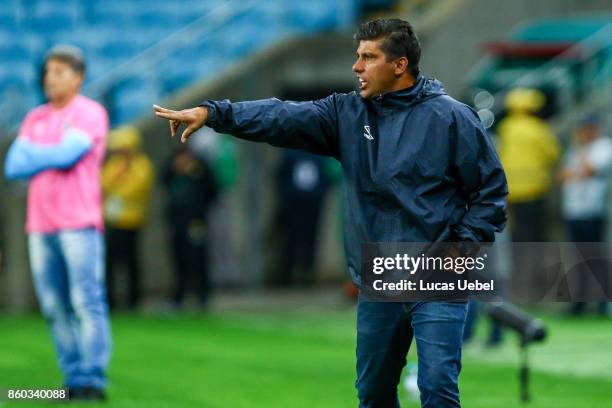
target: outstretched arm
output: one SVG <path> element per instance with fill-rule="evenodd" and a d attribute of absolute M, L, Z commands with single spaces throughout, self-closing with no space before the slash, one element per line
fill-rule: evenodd
<path fill-rule="evenodd" d="M 275 98 L 262 100 L 233 103 L 227 100 L 221 101 L 205 101 L 200 107 L 178 111 L 172 111 L 158 106 L 154 106 L 156 115 L 170 120 L 171 132 L 174 136 L 180 125 L 185 123 L 186 127 L 181 139 L 185 141 L 191 134 L 205 124 L 218 132 L 227 133 L 246 140 L 268 143 L 275 146 L 305 149 L 318 154 L 339 157 L 339 151 L 337 131 L 336 94 L 323 99 L 305 102 L 296 102 L 282 101 Z"/>
<path fill-rule="evenodd" d="M 71 167 L 79 161 L 83 155 L 89 151 L 93 145 L 89 136 L 83 132 L 77 129 L 69 129 L 63 137 L 60 143 L 54 144 L 46 144 L 34 143 L 22 137 L 18 137 L 11 146 L 7 154 L 4 165 L 4 169 L 5 177 L 10 180 L 16 179 L 29 178 L 42 171 L 53 168 L 60 169 L 66 169 Z"/>

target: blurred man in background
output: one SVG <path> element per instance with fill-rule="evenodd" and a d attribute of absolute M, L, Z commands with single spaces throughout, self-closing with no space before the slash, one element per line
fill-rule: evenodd
<path fill-rule="evenodd" d="M 560 152 L 560 146 L 551 126 L 536 114 L 545 106 L 546 96 L 537 89 L 523 88 L 515 88 L 508 92 L 505 102 L 509 113 L 499 124 L 497 129 L 499 138 L 497 146 L 508 180 L 509 193 L 508 198 L 511 240 L 516 243 L 527 242 L 542 242 L 547 240 L 549 227 L 548 223 L 549 215 L 546 204 L 553 184 L 554 171 Z M 547 286 L 542 266 L 544 257 L 534 246 L 519 245 L 513 245 L 513 262 L 514 268 L 510 291 L 514 290 L 534 301 L 539 300 Z"/>
<path fill-rule="evenodd" d="M 511 219 L 510 224 L 513 242 L 538 242 L 545 241 L 547 236 L 547 216 L 545 200 L 552 186 L 553 172 L 560 153 L 560 147 L 556 136 L 548 123 L 535 114 L 544 107 L 546 100 L 544 94 L 536 89 L 517 88 L 510 91 L 506 97 L 507 116 L 498 125 L 499 144 L 498 145 L 499 155 L 507 175 L 509 192 L 508 200 Z"/>
<path fill-rule="evenodd" d="M 330 182 L 325 170 L 325 158 L 307 153 L 299 150 L 287 150 L 283 155 L 276 176 L 276 184 L 278 196 L 278 204 L 276 218 L 277 227 L 280 237 L 280 262 L 275 275 L 270 283 L 284 286 L 292 284 L 305 285 L 314 283 L 315 277 L 314 267 L 316 259 L 317 234 L 319 230 L 320 218 L 326 195 L 330 186 Z"/>
<path fill-rule="evenodd" d="M 153 166 L 150 160 L 140 149 L 140 132 L 137 128 L 130 126 L 123 126 L 111 132 L 108 145 L 109 155 L 102 169 L 102 186 L 104 194 L 104 212 L 106 227 L 107 256 L 106 256 L 108 300 L 111 307 L 115 305 L 115 281 L 116 267 L 123 262 L 127 267 L 129 285 L 128 294 L 128 308 L 133 309 L 138 306 L 140 299 L 140 277 L 139 244 L 140 232 L 145 224 L 149 201 L 154 179 L 154 173 Z"/>
<path fill-rule="evenodd" d="M 238 210 L 234 208 L 239 200 L 236 196 L 238 190 L 237 186 L 240 175 L 239 161 L 237 151 L 237 141 L 224 135 L 218 134 L 209 128 L 201 128 L 202 137 L 192 138 L 188 146 L 200 160 L 209 163 L 218 187 L 218 194 L 214 204 L 210 210 L 208 234 L 208 250 L 211 282 L 215 287 L 236 288 L 245 283 L 245 279 L 242 275 L 242 268 L 237 251 L 235 227 L 241 222 L 235 215 Z"/>
<path fill-rule="evenodd" d="M 29 112 L 22 124 L 17 138 L 9 149 L 5 164 L 5 176 L 10 179 L 29 179 L 26 228 L 29 239 L 29 255 L 37 297 L 43 313 L 49 323 L 65 382 L 70 398 L 100 400 L 105 398 L 106 370 L 110 355 L 111 342 L 104 282 L 104 252 L 102 202 L 100 183 L 100 168 L 103 161 L 108 124 L 107 113 L 101 105 L 79 94 L 85 73 L 85 64 L 80 49 L 69 46 L 57 46 L 50 50 L 45 59 L 43 85 L 48 102 Z"/>
<path fill-rule="evenodd" d="M 179 307 L 183 305 L 186 295 L 190 292 L 190 288 L 195 288 L 200 308 L 206 308 L 211 290 L 208 253 L 209 227 L 208 216 L 211 207 L 218 195 L 218 186 L 210 165 L 187 148 L 182 148 L 173 156 L 164 172 L 163 178 L 168 194 L 167 219 L 171 232 L 171 246 L 175 269 L 175 290 L 172 301 Z"/>
<path fill-rule="evenodd" d="M 606 136 L 601 134 L 600 125 L 600 118 L 596 115 L 591 115 L 581 121 L 574 134 L 574 141 L 566 153 L 558 177 L 562 187 L 562 212 L 565 221 L 569 239 L 573 242 L 582 243 L 605 241 L 605 236 L 608 208 L 608 188 L 610 172 L 612 168 L 612 141 Z M 586 261 L 591 273 L 603 276 L 607 275 L 606 271 L 600 271 L 601 264 Z M 578 315 L 584 312 L 585 302 L 573 302 L 570 314 Z M 600 302 L 599 307 L 599 314 L 607 314 L 607 302 Z M 578 281 L 578 285 L 586 284 L 586 278 Z M 605 289 L 608 285 L 607 279 L 602 284 Z M 582 270 L 583 275 L 590 271 Z"/>
<path fill-rule="evenodd" d="M 420 45 L 410 23 L 397 19 L 381 19 L 362 24 L 355 36 L 358 46 L 353 70 L 359 79 L 359 92 L 332 95 L 324 99 L 307 102 L 285 102 L 275 99 L 234 103 L 208 100 L 195 108 L 176 112 L 155 105 L 156 116 L 169 119 L 173 137 L 183 122 L 187 127 L 180 136 L 183 141 L 203 125 L 247 140 L 263 142 L 282 147 L 299 148 L 318 154 L 334 157 L 341 162 L 345 179 L 345 231 L 348 266 L 356 285 L 361 285 L 361 244 L 367 243 L 466 241 L 491 242 L 504 225 L 507 188 L 504 173 L 494 148 L 475 112 L 448 96 L 438 81 L 424 77 L 419 71 Z M 399 407 L 397 388 L 411 342 L 416 339 L 419 360 L 418 379 L 422 406 L 426 408 L 460 407 L 458 378 L 461 367 L 461 343 L 466 312 L 466 302 L 437 301 L 413 302 L 376 302 L 360 296 L 357 312 L 357 389 L 361 407 Z"/>

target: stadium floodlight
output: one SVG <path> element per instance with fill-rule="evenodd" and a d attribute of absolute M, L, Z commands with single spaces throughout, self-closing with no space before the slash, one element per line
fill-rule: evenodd
<path fill-rule="evenodd" d="M 521 355 L 521 365 L 519 373 L 520 391 L 520 398 L 523 402 L 527 402 L 530 398 L 528 389 L 529 375 L 527 345 L 532 342 L 541 342 L 547 337 L 547 331 L 545 325 L 541 320 L 530 315 L 517 307 L 505 302 L 488 303 L 485 308 L 486 313 L 494 320 L 500 324 L 510 328 L 517 332 L 521 339 L 520 345 Z"/>

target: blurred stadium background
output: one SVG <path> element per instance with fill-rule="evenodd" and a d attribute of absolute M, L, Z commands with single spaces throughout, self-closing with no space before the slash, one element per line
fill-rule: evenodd
<path fill-rule="evenodd" d="M 493 130 L 504 114 L 504 95 L 515 86 L 539 88 L 548 97 L 544 115 L 565 145 L 574 126 L 586 113 L 603 113 L 608 136 L 612 109 L 612 3 L 608 0 L 337 0 L 214 1 L 210 0 L 0 0 L 0 151 L 3 156 L 27 110 L 44 101 L 40 87 L 40 65 L 46 49 L 60 42 L 82 47 L 89 67 L 83 92 L 106 105 L 113 126 L 132 124 L 143 132 L 143 148 L 160 170 L 178 145 L 170 139 L 167 124 L 151 116 L 153 102 L 175 108 L 191 107 L 205 98 L 243 100 L 275 96 L 286 99 L 310 99 L 354 89 L 352 33 L 357 22 L 377 16 L 398 16 L 412 21 L 423 44 L 421 71 L 442 81 L 451 95 L 475 107 L 485 125 Z M 273 178 L 282 153 L 272 147 L 233 141 L 230 147 L 236 164 L 235 177 L 212 215 L 212 279 L 218 289 L 208 315 L 169 312 L 163 303 L 172 286 L 173 276 L 164 214 L 165 192 L 160 183 L 156 183 L 142 243 L 144 301 L 140 313 L 118 313 L 113 319 L 116 352 L 111 365 L 111 406 L 353 407 L 354 311 L 338 286 L 346 280 L 339 222 L 340 188 L 333 188 L 326 197 L 318 241 L 315 287 L 269 290 L 264 283 L 279 254 L 280 242 L 272 238 L 276 200 Z M 37 316 L 23 230 L 26 188 L 21 183 L 0 183 L 0 386 L 55 386 L 59 377 L 44 322 Z M 534 407 L 612 407 L 612 320 L 592 317 L 571 321 L 557 315 L 560 305 L 542 305 L 533 310 L 549 324 L 550 340 L 534 348 L 532 356 Z M 490 351 L 472 346 L 467 348 L 462 383 L 465 407 L 518 407 L 518 353 L 510 335 L 500 349 Z M 555 190 L 550 196 L 551 237 L 563 241 Z M 217 161 L 224 146 L 211 133 L 206 135 L 216 146 L 193 146 Z"/>

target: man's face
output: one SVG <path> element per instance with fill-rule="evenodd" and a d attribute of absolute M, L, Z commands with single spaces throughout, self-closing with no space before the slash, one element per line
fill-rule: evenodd
<path fill-rule="evenodd" d="M 395 61 L 387 61 L 385 54 L 381 49 L 383 39 L 371 40 L 360 41 L 358 48 L 356 52 L 357 59 L 352 68 L 357 75 L 359 82 L 360 95 L 366 99 L 391 91 L 395 82 L 402 71 L 398 70 L 398 66 Z"/>
<path fill-rule="evenodd" d="M 597 125 L 591 124 L 584 124 L 579 127 L 576 131 L 575 135 L 576 139 L 579 143 L 584 144 L 588 143 L 594 140 L 598 137 L 598 129 Z"/>
<path fill-rule="evenodd" d="M 45 67 L 43 85 L 44 83 L 44 90 L 47 97 L 51 102 L 66 99 L 78 93 L 83 80 L 82 74 L 77 72 L 67 63 L 57 59 L 51 59 L 47 60 Z"/>

